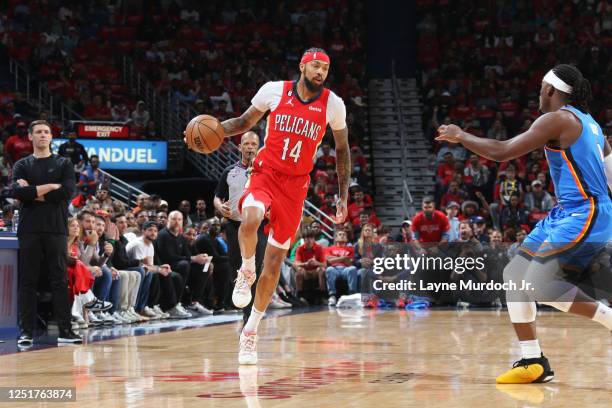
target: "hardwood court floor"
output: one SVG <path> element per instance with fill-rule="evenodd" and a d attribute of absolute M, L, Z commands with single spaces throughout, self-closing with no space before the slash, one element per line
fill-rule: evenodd
<path fill-rule="evenodd" d="M 552 312 L 540 313 L 539 329 L 542 345 L 556 372 L 556 379 L 549 384 L 496 387 L 495 376 L 512 365 L 519 351 L 505 312 L 485 311 L 425 311 L 421 312 L 352 310 L 338 311 L 332 309 L 317 312 L 268 318 L 261 324 L 259 366 L 239 369 L 236 361 L 237 323 L 169 332 L 0 356 L 0 386 L 77 386 L 77 404 L 49 404 L 43 406 L 187 408 L 192 407 L 494 407 L 612 407 L 612 335 L 591 321 Z M 12 406 L 33 407 L 37 404 L 12 404 Z"/>

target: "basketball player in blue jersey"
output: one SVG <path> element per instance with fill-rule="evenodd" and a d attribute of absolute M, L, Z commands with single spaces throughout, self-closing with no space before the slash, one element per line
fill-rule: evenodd
<path fill-rule="evenodd" d="M 544 76 L 539 97 L 540 109 L 544 114 L 537 119 L 527 131 L 509 140 L 501 141 L 477 137 L 463 131 L 456 125 L 441 125 L 436 140 L 460 143 L 473 152 L 491 160 L 502 162 L 522 156 L 536 149 L 544 148 L 559 204 L 539 223 L 521 245 L 518 253 L 504 269 L 504 280 L 518 282 L 522 280 L 534 283 L 534 291 L 507 291 L 508 311 L 520 343 L 522 358 L 514 364 L 512 369 L 497 377 L 497 383 L 516 384 L 549 382 L 555 376 L 541 350 L 536 334 L 536 301 L 552 306 L 562 311 L 587 317 L 612 330 L 612 309 L 588 296 L 581 290 L 564 279 L 568 271 L 584 270 L 591 258 L 612 240 L 612 150 L 599 126 L 588 112 L 591 95 L 590 83 L 575 66 L 563 64 L 555 67 Z"/>

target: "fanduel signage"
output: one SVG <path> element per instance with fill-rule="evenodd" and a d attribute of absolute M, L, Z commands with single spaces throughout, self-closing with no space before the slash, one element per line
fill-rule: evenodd
<path fill-rule="evenodd" d="M 167 168 L 167 141 L 119 140 L 78 139 L 78 141 L 84 146 L 89 156 L 96 155 L 100 157 L 100 168 L 107 170 L 160 170 L 165 171 Z M 52 146 L 54 152 L 57 152 L 61 144 L 66 142 L 66 139 L 53 139 Z"/>

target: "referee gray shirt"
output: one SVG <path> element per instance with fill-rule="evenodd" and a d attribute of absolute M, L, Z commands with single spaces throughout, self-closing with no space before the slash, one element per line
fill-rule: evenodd
<path fill-rule="evenodd" d="M 241 161 L 233 165 L 232 165 L 225 169 L 219 181 L 219 183 L 215 192 L 215 196 L 223 201 L 228 201 L 231 211 L 230 219 L 239 222 L 241 221 L 240 214 L 238 211 L 238 202 L 243 193 L 248 176 L 247 173 L 247 168 Z"/>

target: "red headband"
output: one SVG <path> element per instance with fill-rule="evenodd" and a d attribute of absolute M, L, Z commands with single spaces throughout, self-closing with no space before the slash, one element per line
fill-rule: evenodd
<path fill-rule="evenodd" d="M 312 61 L 315 60 L 321 61 L 329 64 L 330 63 L 330 59 L 328 55 L 326 53 L 322 52 L 306 52 L 303 56 L 300 62 L 302 64 L 304 64 Z"/>

